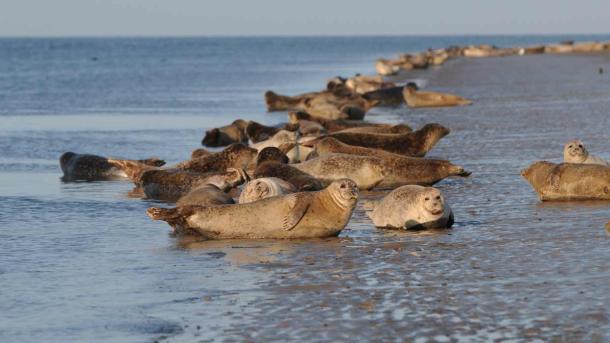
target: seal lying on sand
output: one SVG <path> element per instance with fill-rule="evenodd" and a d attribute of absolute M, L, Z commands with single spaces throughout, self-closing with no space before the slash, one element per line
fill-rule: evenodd
<path fill-rule="evenodd" d="M 235 204 L 233 198 L 219 187 L 214 184 L 206 184 L 192 190 L 185 195 L 179 198 L 175 205 L 180 206 L 196 205 L 200 206 L 213 206 L 229 204 Z"/>
<path fill-rule="evenodd" d="M 248 164 L 255 160 L 257 155 L 257 150 L 249 147 L 241 143 L 234 143 L 220 152 L 182 162 L 176 165 L 176 168 L 202 173 L 213 172 L 219 172 L 227 170 L 229 168 L 247 168 Z"/>
<path fill-rule="evenodd" d="M 245 131 L 248 122 L 239 118 L 231 124 L 223 127 L 213 129 L 206 131 L 204 138 L 202 140 L 202 145 L 206 146 L 215 147 L 226 146 L 235 143 L 247 143 L 248 141 Z"/>
<path fill-rule="evenodd" d="M 283 123 L 276 126 L 266 126 L 254 121 L 250 121 L 245 130 L 246 134 L 250 140 L 254 143 L 258 143 L 269 139 L 275 135 L 282 130 L 294 131 L 297 129 L 295 125 Z"/>
<path fill-rule="evenodd" d="M 322 181 L 331 182 L 339 179 L 348 178 L 356 182 L 358 188 L 366 190 L 373 188 L 382 181 L 387 173 L 383 161 L 377 157 L 352 155 L 346 154 L 331 154 L 319 157 L 292 166 Z"/>
<path fill-rule="evenodd" d="M 306 173 L 301 171 L 292 165 L 288 165 L 288 157 L 278 149 L 273 147 L 268 147 L 261 151 L 257 159 L 257 167 L 253 174 L 253 179 L 273 177 L 279 178 L 292 184 L 300 191 L 316 191 L 323 188 L 322 183 L 316 178 Z"/>
<path fill-rule="evenodd" d="M 297 138 L 297 133 L 292 131 L 284 130 L 280 130 L 270 138 L 251 145 L 251 147 L 259 151 L 267 147 L 279 147 L 287 143 L 295 143 Z"/>
<path fill-rule="evenodd" d="M 423 157 L 428 151 L 432 149 L 437 142 L 445 136 L 450 133 L 449 129 L 439 124 L 431 123 L 424 126 L 420 129 L 411 133 L 399 134 L 380 134 L 341 132 L 335 132 L 329 136 L 332 137 L 346 144 L 383 150 L 394 153 L 407 156 Z M 317 143 L 317 141 L 305 143 L 305 145 L 311 145 Z"/>
<path fill-rule="evenodd" d="M 61 155 L 59 160 L 61 169 L 63 173 L 62 181 L 90 181 L 105 180 L 126 179 L 128 177 L 116 163 L 111 162 L 108 158 L 100 156 L 88 154 L 79 154 L 72 152 L 66 152 Z M 112 160 L 115 161 L 131 161 L 140 163 L 151 166 L 163 166 L 166 162 L 157 158 L 150 158 L 143 160 Z"/>
<path fill-rule="evenodd" d="M 455 95 L 443 93 L 429 92 L 419 92 L 416 83 L 409 82 L 404 88 L 403 93 L 404 99 L 408 106 L 413 108 L 430 107 L 446 107 L 462 105 L 468 105 L 472 104 L 472 101 L 463 98 Z"/>
<path fill-rule="evenodd" d="M 163 220 L 172 226 L 177 233 L 197 233 L 208 239 L 267 238 L 287 239 L 292 238 L 319 238 L 337 236 L 347 224 L 355 207 L 358 197 L 358 189 L 353 181 L 345 179 L 336 181 L 323 190 L 316 192 L 303 192 L 282 196 L 272 197 L 249 203 L 232 205 L 224 205 L 212 207 L 192 206 L 179 207 L 170 209 L 151 207 L 147 212 L 150 217 L 155 220 Z"/>
<path fill-rule="evenodd" d="M 346 119 L 359 120 L 363 119 L 366 112 L 377 103 L 363 98 L 359 95 L 348 90 L 344 91 L 326 91 L 307 93 L 295 96 L 287 96 L 279 95 L 271 91 L 265 92 L 265 101 L 269 111 L 306 111 L 311 115 L 327 119 Z"/>
<path fill-rule="evenodd" d="M 582 141 L 578 140 L 571 140 L 564 145 L 564 149 L 563 153 L 564 157 L 564 162 L 569 163 L 595 164 L 607 166 L 609 165 L 608 162 L 598 157 L 591 155 L 586 148 Z"/>
<path fill-rule="evenodd" d="M 404 86 L 398 86 L 396 87 L 384 88 L 364 93 L 363 98 L 373 101 L 379 101 L 379 105 L 383 105 L 394 106 L 402 104 L 404 101 L 403 90 Z"/>
<path fill-rule="evenodd" d="M 343 133 L 347 132 L 358 133 L 386 134 L 400 134 L 409 133 L 413 131 L 409 125 L 405 124 L 396 124 L 398 125 L 378 126 L 365 126 L 349 128 L 343 130 L 337 131 Z"/>
<path fill-rule="evenodd" d="M 336 153 L 357 155 L 364 156 L 371 156 L 382 159 L 386 171 L 384 180 L 376 187 L 385 188 L 393 188 L 401 185 L 410 184 L 424 185 L 427 186 L 432 185 L 450 176 L 455 176 L 468 177 L 471 173 L 466 171 L 460 166 L 455 165 L 445 160 L 408 157 L 380 150 L 348 145 L 341 142 L 331 137 L 327 137 L 317 142 L 314 151 L 313 156 L 323 156 Z"/>
<path fill-rule="evenodd" d="M 365 203 L 365 208 L 373 211 L 366 213 L 377 227 L 401 229 L 421 229 L 450 228 L 454 222 L 454 218 L 451 208 L 445 203 L 444 198 L 439 190 L 431 187 L 425 187 L 414 185 L 407 185 L 395 189 L 379 201 L 373 201 Z"/>
<path fill-rule="evenodd" d="M 247 203 L 274 196 L 281 196 L 296 192 L 297 190 L 295 186 L 290 183 L 278 178 L 271 177 L 269 178 L 260 178 L 252 180 L 245 185 L 240 195 L 239 200 L 239 204 Z"/>
<path fill-rule="evenodd" d="M 318 123 L 328 130 L 330 133 L 352 128 L 369 127 L 390 128 L 394 126 L 387 124 L 373 123 L 364 121 L 342 120 L 330 120 L 313 116 L 305 112 L 300 111 L 298 112 L 290 112 L 288 116 L 291 123 L 300 123 L 302 120 L 313 121 Z M 406 125 L 404 124 L 398 124 L 401 125 Z"/>
<path fill-rule="evenodd" d="M 521 175 L 527 180 L 537 193 L 541 201 L 556 200 L 610 200 L 610 167 L 593 164 L 583 164 L 565 163 L 557 164 L 545 161 L 540 161 L 534 163 L 522 171 Z"/>

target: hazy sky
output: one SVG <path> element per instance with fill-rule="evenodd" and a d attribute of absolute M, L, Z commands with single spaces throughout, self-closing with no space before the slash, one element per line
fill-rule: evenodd
<path fill-rule="evenodd" d="M 610 0 L 431 0 L 366 0 L 225 0 L 219 1 L 201 0 L 0 0 L 0 36 L 45 36 L 190 35 L 277 35 L 412 34 L 450 34 L 537 33 L 541 34 L 564 33 L 610 33 Z"/>

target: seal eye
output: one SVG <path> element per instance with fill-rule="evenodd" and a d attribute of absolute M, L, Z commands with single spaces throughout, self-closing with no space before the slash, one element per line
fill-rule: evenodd
<path fill-rule="evenodd" d="M 425 201 L 429 201 L 430 199 L 431 198 L 427 197 L 426 196 Z"/>
<path fill-rule="evenodd" d="M 581 144 L 579 144 L 579 148 L 583 148 L 583 145 Z"/>
<path fill-rule="evenodd" d="M 573 145 L 569 145 L 569 148 L 573 148 Z"/>
<path fill-rule="evenodd" d="M 437 196 L 436 199 L 439 200 L 442 198 L 439 196 Z"/>
<path fill-rule="evenodd" d="M 344 183 L 342 184 L 341 184 L 340 188 L 344 189 L 345 187 L 346 189 L 346 185 Z"/>

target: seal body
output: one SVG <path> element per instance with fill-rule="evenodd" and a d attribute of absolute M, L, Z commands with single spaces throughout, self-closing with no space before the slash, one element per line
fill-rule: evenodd
<path fill-rule="evenodd" d="M 229 204 L 233 204 L 235 203 L 232 197 L 216 185 L 212 184 L 205 184 L 205 185 L 192 190 L 177 200 L 176 205 L 179 206 L 187 206 L 191 205 L 204 206 L 213 206 Z"/>
<path fill-rule="evenodd" d="M 471 175 L 463 167 L 455 165 L 446 160 L 408 157 L 380 150 L 348 145 L 341 142 L 331 137 L 327 137 L 317 142 L 314 149 L 316 156 L 324 156 L 330 154 L 337 153 L 376 157 L 382 160 L 385 167 L 385 177 L 378 187 L 383 188 L 393 188 L 398 186 L 407 184 L 426 185 L 432 185 L 450 176 L 456 176 L 465 177 Z"/>
<path fill-rule="evenodd" d="M 248 165 L 256 159 L 258 151 L 241 143 L 235 143 L 224 149 L 223 151 L 188 160 L 180 163 L 176 165 L 177 168 L 200 173 L 215 172 L 221 172 L 231 168 L 247 168 Z"/>
<path fill-rule="evenodd" d="M 239 204 L 247 203 L 274 196 L 281 196 L 296 192 L 297 190 L 295 186 L 288 182 L 278 178 L 271 177 L 269 178 L 260 178 L 252 180 L 245 185 L 240 195 L 239 200 Z"/>
<path fill-rule="evenodd" d="M 426 125 L 420 129 L 411 133 L 399 134 L 374 134 L 370 133 L 336 132 L 329 136 L 332 137 L 346 144 L 384 150 L 390 152 L 402 155 L 409 156 L 423 157 L 440 139 L 449 134 L 450 130 L 439 124 L 432 123 Z"/>
<path fill-rule="evenodd" d="M 527 180 L 537 193 L 541 201 L 560 200 L 610 200 L 610 167 L 596 164 L 586 164 L 564 163 L 557 164 L 545 161 L 540 161 L 534 163 L 522 171 L 521 175 Z"/>
<path fill-rule="evenodd" d="M 187 206 L 170 209 L 156 208 L 149 208 L 147 212 L 150 217 L 156 220 L 163 220 L 169 223 L 177 233 L 196 233 L 209 239 L 258 238 L 277 238 L 281 239 L 296 238 L 318 238 L 336 236 L 340 233 L 349 221 L 358 198 L 358 189 L 352 180 L 338 180 L 322 191 L 294 193 L 289 195 L 266 198 L 261 200 L 245 204 L 225 205 L 211 207 L 195 206 Z"/>
<path fill-rule="evenodd" d="M 583 142 L 579 140 L 572 140 L 567 142 L 564 146 L 564 162 L 570 163 L 596 164 L 600 165 L 609 166 L 608 162 L 596 156 L 591 155 L 588 151 Z"/>
<path fill-rule="evenodd" d="M 451 208 L 445 203 L 444 198 L 439 190 L 431 187 L 425 187 L 414 185 L 407 185 L 398 188 L 386 195 L 382 200 L 369 205 L 374 210 L 366 213 L 377 227 L 400 229 L 423 229 L 448 228 L 452 226 L 454 221 Z"/>
<path fill-rule="evenodd" d="M 305 111 L 314 116 L 329 119 L 346 119 L 359 120 L 363 119 L 366 111 L 375 104 L 363 98 L 359 95 L 348 90 L 338 90 L 307 93 L 295 96 L 285 96 L 277 94 L 271 91 L 265 92 L 265 101 L 269 111 Z"/>
<path fill-rule="evenodd" d="M 413 131 L 411 127 L 405 124 L 396 124 L 398 125 L 378 126 L 366 126 L 354 127 L 345 129 L 338 131 L 343 133 L 347 132 L 358 133 L 385 134 L 400 134 L 409 133 Z"/>
<path fill-rule="evenodd" d="M 248 124 L 248 122 L 239 118 L 229 125 L 220 128 L 216 128 L 206 131 L 204 138 L 202 140 L 202 145 L 207 146 L 214 147 L 227 146 L 234 143 L 248 143 L 248 138 L 245 132 L 245 129 Z"/>
<path fill-rule="evenodd" d="M 403 94 L 404 99 L 408 106 L 413 108 L 430 107 L 447 107 L 472 104 L 472 101 L 463 98 L 452 94 L 432 92 L 422 92 L 417 90 L 417 88 L 410 84 L 404 87 Z"/>
<path fill-rule="evenodd" d="M 298 164 L 294 164 L 294 167 L 325 182 L 329 182 L 340 179 L 348 178 L 354 181 L 360 189 L 368 190 L 373 188 L 383 181 L 386 174 L 385 166 L 382 160 L 376 157 L 344 154 L 329 154 L 312 159 Z"/>
<path fill-rule="evenodd" d="M 161 166 L 166 163 L 161 159 L 153 158 L 142 160 L 114 160 L 100 156 L 88 154 L 79 154 L 71 152 L 65 152 L 59 159 L 61 169 L 63 173 L 62 181 L 95 181 L 106 180 L 127 179 L 128 175 L 122 170 L 118 164 L 112 161 L 130 161 L 140 163 L 149 166 Z"/>

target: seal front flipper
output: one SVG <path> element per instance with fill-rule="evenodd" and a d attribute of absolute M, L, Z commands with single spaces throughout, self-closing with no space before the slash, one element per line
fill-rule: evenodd
<path fill-rule="evenodd" d="M 290 209 L 284 218 L 283 223 L 283 229 L 287 231 L 291 230 L 298 224 L 305 214 L 310 205 L 310 200 L 305 193 L 296 193 L 288 196 L 287 199 L 290 203 Z"/>

